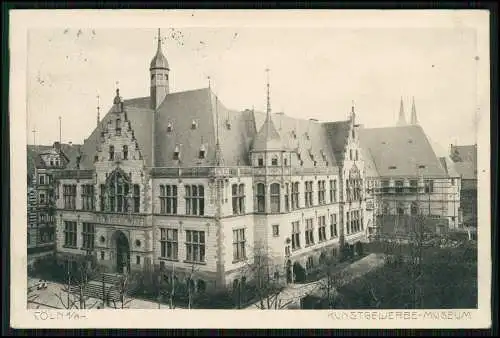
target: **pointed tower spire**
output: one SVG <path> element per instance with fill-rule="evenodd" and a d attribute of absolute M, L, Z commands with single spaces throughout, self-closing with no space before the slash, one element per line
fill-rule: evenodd
<path fill-rule="evenodd" d="M 267 80 L 267 103 L 266 116 L 267 120 L 270 120 L 271 118 L 271 112 L 270 93 L 270 86 L 269 73 L 270 69 L 268 68 L 266 68 Z"/>
<path fill-rule="evenodd" d="M 100 97 L 101 96 L 97 95 L 97 126 L 99 126 L 100 118 Z"/>
<path fill-rule="evenodd" d="M 161 30 L 162 29 L 158 28 L 157 47 L 157 52 L 161 53 Z"/>
<path fill-rule="evenodd" d="M 355 111 L 355 107 L 354 100 L 352 100 L 351 113 L 351 117 L 352 121 L 355 121 L 355 115 L 356 115 Z"/>
<path fill-rule="evenodd" d="M 150 108 L 156 111 L 169 93 L 169 70 L 170 70 L 168 62 L 162 51 L 161 29 L 158 27 L 157 46 L 157 51 L 155 55 L 151 61 L 149 70 L 150 72 Z"/>
<path fill-rule="evenodd" d="M 418 123 L 416 109 L 415 104 L 415 100 L 413 96 L 412 98 L 412 102 L 411 119 L 411 124 L 413 125 L 417 125 Z"/>
<path fill-rule="evenodd" d="M 400 107 L 398 123 L 397 124 L 398 126 L 402 126 L 406 125 L 406 122 L 404 109 L 403 98 L 401 97 Z"/>

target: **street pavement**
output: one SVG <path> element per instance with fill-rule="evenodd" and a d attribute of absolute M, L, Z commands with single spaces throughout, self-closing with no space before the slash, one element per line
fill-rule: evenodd
<path fill-rule="evenodd" d="M 64 285 L 59 283 L 51 282 L 47 282 L 47 289 L 36 290 L 36 284 L 38 283 L 38 279 L 28 277 L 28 287 L 33 287 L 33 291 L 28 298 L 31 299 L 31 295 L 37 295 L 37 297 L 28 303 L 27 309 L 65 309 L 67 306 L 67 295 L 64 291 Z M 127 305 L 127 309 L 158 309 L 158 303 L 145 300 L 127 297 L 126 300 L 131 300 Z M 102 306 L 102 300 L 90 298 L 86 302 L 87 306 L 96 309 L 98 305 Z M 169 304 L 161 304 L 159 309 L 169 309 Z M 74 302 L 74 294 L 71 298 Z"/>

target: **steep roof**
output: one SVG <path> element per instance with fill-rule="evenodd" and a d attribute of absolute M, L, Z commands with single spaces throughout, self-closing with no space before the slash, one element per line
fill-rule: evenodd
<path fill-rule="evenodd" d="M 344 159 L 345 149 L 348 139 L 351 126 L 351 120 L 342 121 L 330 122 L 324 124 L 328 137 L 329 143 L 338 164 L 342 163 Z"/>
<path fill-rule="evenodd" d="M 275 151 L 283 150 L 283 145 L 279 134 L 270 116 L 269 116 L 261 127 L 256 135 L 254 140 L 252 144 L 252 151 L 264 151 L 266 150 Z"/>
<path fill-rule="evenodd" d="M 452 145 L 451 149 L 451 153 L 450 155 L 454 162 L 475 162 L 477 159 L 477 145 L 468 145 L 458 146 Z"/>
<path fill-rule="evenodd" d="M 364 128 L 360 129 L 358 133 L 361 147 L 369 150 L 372 156 L 378 172 L 380 176 L 413 176 L 419 173 L 425 176 L 432 176 L 439 177 L 446 176 L 446 172 L 443 167 L 440 161 L 436 156 L 421 126 L 417 125 L 366 129 Z"/>
<path fill-rule="evenodd" d="M 303 162 L 303 167 L 314 167 L 314 161 L 316 161 L 318 166 L 336 166 L 336 162 L 330 147 L 327 133 L 323 123 L 314 120 L 300 119 L 288 116 L 283 113 L 276 113 L 271 115 L 272 122 L 279 136 L 281 143 L 283 149 L 296 152 L 300 157 Z M 257 129 L 261 129 L 266 120 L 266 113 L 258 111 L 254 111 L 255 124 Z M 292 165 L 298 165 L 293 162 Z"/>
<path fill-rule="evenodd" d="M 473 180 L 477 179 L 477 170 L 473 162 L 456 162 L 455 161 L 454 166 L 457 172 L 461 177 L 463 179 Z"/>
<path fill-rule="evenodd" d="M 27 145 L 27 172 L 30 176 L 34 174 L 35 168 L 45 168 L 45 164 L 42 159 L 40 155 L 51 153 L 56 151 L 53 145 Z M 81 145 L 77 144 L 61 144 L 60 147 L 61 151 L 68 161 L 70 162 L 78 155 L 78 150 Z"/>
<path fill-rule="evenodd" d="M 458 177 L 460 176 L 458 172 L 456 171 L 455 167 L 455 163 L 448 157 L 439 157 L 439 159 L 443 168 L 448 175 L 448 176 L 453 177 Z"/>

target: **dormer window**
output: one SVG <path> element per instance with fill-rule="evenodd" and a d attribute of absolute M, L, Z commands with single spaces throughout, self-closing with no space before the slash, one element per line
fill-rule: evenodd
<path fill-rule="evenodd" d="M 303 161 L 301 160 L 299 162 L 301 167 L 302 165 L 303 167 Z"/>
<path fill-rule="evenodd" d="M 418 168 L 423 169 L 425 168 L 425 165 L 419 165 Z"/>
<path fill-rule="evenodd" d="M 98 160 L 98 155 L 95 155 L 94 158 L 94 162 L 97 162 Z"/>
<path fill-rule="evenodd" d="M 264 162 L 263 158 L 258 158 L 258 165 L 259 167 L 263 167 L 264 166 Z"/>
<path fill-rule="evenodd" d="M 193 130 L 197 129 L 197 122 L 196 120 L 192 120 L 191 129 Z"/>
<path fill-rule="evenodd" d="M 394 166 L 389 166 L 390 171 L 391 170 L 394 170 L 398 167 Z"/>
<path fill-rule="evenodd" d="M 304 134 L 307 140 L 311 139 L 310 138 L 308 133 L 307 132 Z"/>
<path fill-rule="evenodd" d="M 276 166 L 278 165 L 278 161 L 277 157 L 273 157 L 271 161 L 272 166 Z"/>
<path fill-rule="evenodd" d="M 314 165 L 316 168 L 317 164 L 317 161 L 314 161 Z"/>
<path fill-rule="evenodd" d="M 176 146 L 174 150 L 174 154 L 173 159 L 175 160 L 179 160 L 180 150 L 179 151 L 179 146 Z"/>
<path fill-rule="evenodd" d="M 128 146 L 124 145 L 123 148 L 123 159 L 126 160 L 128 159 Z"/>
<path fill-rule="evenodd" d="M 231 123 L 228 118 L 227 120 L 226 118 L 226 127 L 229 131 L 231 128 Z"/>
<path fill-rule="evenodd" d="M 167 125 L 167 132 L 172 132 L 173 127 L 171 122 L 170 121 Z"/>
<path fill-rule="evenodd" d="M 296 139 L 296 135 L 295 130 L 293 130 L 292 129 L 291 134 L 294 139 Z"/>
<path fill-rule="evenodd" d="M 60 163 L 59 159 L 56 159 L 56 166 L 59 166 L 60 164 Z"/>
<path fill-rule="evenodd" d="M 204 159 L 205 157 L 205 149 L 204 145 L 201 145 L 201 146 L 199 150 L 199 159 Z"/>
<path fill-rule="evenodd" d="M 54 162 L 52 158 L 50 161 L 50 166 L 54 166 Z"/>
<path fill-rule="evenodd" d="M 325 166 L 329 167 L 327 166 L 329 166 L 329 162 L 327 160 L 325 163 Z"/>

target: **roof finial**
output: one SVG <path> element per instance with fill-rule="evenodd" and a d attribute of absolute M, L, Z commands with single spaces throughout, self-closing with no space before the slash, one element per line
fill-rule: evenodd
<path fill-rule="evenodd" d="M 354 120 L 355 118 L 355 105 L 354 100 L 352 100 L 351 113 L 351 119 Z"/>
<path fill-rule="evenodd" d="M 100 119 L 100 97 L 101 96 L 97 95 L 97 126 L 99 125 Z"/>
<path fill-rule="evenodd" d="M 159 52 L 161 49 L 161 30 L 162 29 L 158 28 L 158 44 L 157 46 Z"/>
<path fill-rule="evenodd" d="M 266 68 L 267 80 L 267 108 L 266 112 L 267 114 L 267 118 L 270 119 L 271 110 L 270 95 L 270 86 L 269 73 L 270 69 L 268 68 Z"/>
<path fill-rule="evenodd" d="M 208 82 L 208 86 L 210 90 L 211 88 L 211 77 L 209 76 L 207 76 Z"/>

